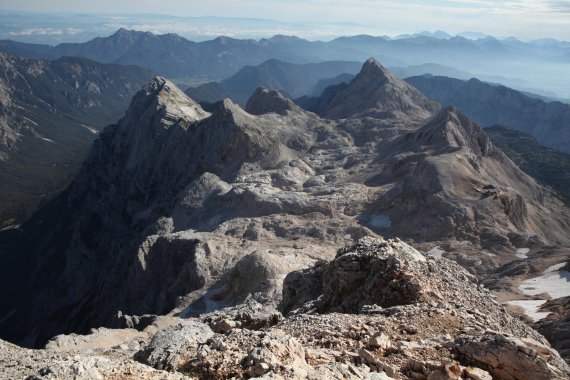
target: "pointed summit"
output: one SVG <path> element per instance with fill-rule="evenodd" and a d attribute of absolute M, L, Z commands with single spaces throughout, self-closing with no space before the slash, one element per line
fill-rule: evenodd
<path fill-rule="evenodd" d="M 371 57 L 364 63 L 360 72 L 358 75 L 364 77 L 376 79 L 379 79 L 383 77 L 387 79 L 391 74 L 388 69 L 381 65 L 375 58 Z"/>
<path fill-rule="evenodd" d="M 129 30 L 124 28 L 120 28 L 112 35 L 106 38 L 109 39 L 120 41 L 124 43 L 129 42 L 133 43 L 132 42 L 140 37 L 140 36 L 144 35 L 144 32 L 137 31 L 133 30 Z"/>
<path fill-rule="evenodd" d="M 132 31 L 129 30 L 125 28 L 120 27 L 115 33 L 115 35 L 119 36 L 123 35 L 127 35 L 131 34 Z"/>
<path fill-rule="evenodd" d="M 400 79 L 374 59 L 370 58 L 364 64 L 360 72 L 350 83 L 347 87 L 340 89 L 324 108 L 322 115 L 329 118 L 337 119 L 383 113 L 400 114 L 414 120 L 420 120 L 429 118 L 439 109 L 439 105 L 428 99 L 412 86 Z"/>
<path fill-rule="evenodd" d="M 160 76 L 156 76 L 149 81 L 134 97 L 130 107 L 127 112 L 127 116 L 130 114 L 135 117 L 148 117 L 150 113 L 160 112 L 164 126 L 168 127 L 178 119 L 181 119 L 191 123 L 201 120 L 211 115 L 202 109 L 200 105 L 191 99 L 178 88 L 175 84 Z"/>

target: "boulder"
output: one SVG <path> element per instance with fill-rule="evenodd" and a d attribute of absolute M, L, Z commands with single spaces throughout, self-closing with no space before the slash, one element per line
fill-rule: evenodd
<path fill-rule="evenodd" d="M 312 270 L 294 273 L 287 276 L 284 287 L 284 305 L 288 309 L 295 309 L 296 303 L 319 291 L 318 280 L 322 272 L 322 296 L 317 307 L 320 312 L 337 311 L 351 313 L 358 313 L 364 306 L 375 305 L 386 307 L 398 305 L 412 304 L 424 298 L 427 293 L 428 288 L 421 283 L 419 273 L 427 271 L 426 258 L 416 250 L 398 239 L 392 240 L 385 240 L 365 237 L 352 244 L 340 249 L 334 260 L 327 265 L 324 270 L 317 267 Z M 304 291 L 308 288 L 313 288 L 308 294 Z"/>
<path fill-rule="evenodd" d="M 210 338 L 214 336 L 214 332 L 206 324 L 192 320 L 189 320 L 183 324 L 174 325 L 160 331 L 154 335 L 149 344 L 135 355 L 135 359 L 156 369 L 172 371 L 177 370 L 193 357 L 195 356 L 199 344 L 203 344 Z"/>
<path fill-rule="evenodd" d="M 457 350 L 465 361 L 478 367 L 485 368 L 495 377 L 507 380 L 528 380 L 565 379 L 570 376 L 570 369 L 556 351 L 540 343 L 530 339 L 521 339 L 511 336 L 500 334 L 486 334 L 482 336 L 464 336 L 457 339 Z"/>

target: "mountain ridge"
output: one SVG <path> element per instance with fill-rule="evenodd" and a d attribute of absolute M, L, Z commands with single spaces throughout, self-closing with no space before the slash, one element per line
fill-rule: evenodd
<path fill-rule="evenodd" d="M 570 152 L 570 105 L 559 102 L 545 102 L 539 99 L 531 98 L 522 93 L 504 86 L 485 83 L 475 79 L 467 81 L 444 77 L 432 77 L 424 76 L 407 78 L 408 82 L 415 86 L 427 96 L 445 105 L 454 105 L 459 107 L 469 116 L 484 126 L 491 126 L 495 124 L 501 124 L 519 130 L 532 136 L 541 144 L 567 153 Z"/>
<path fill-rule="evenodd" d="M 491 144 L 482 130 L 453 108 L 445 109 L 433 118 L 426 108 L 418 114 L 417 107 L 401 107 L 388 115 L 357 117 L 361 109 L 345 120 L 323 119 L 298 107 L 277 91 L 259 89 L 252 97 L 246 111 L 228 99 L 217 103 L 207 113 L 170 81 L 157 76 L 142 88 L 119 123 L 106 128 L 94 143 L 88 157 L 72 184 L 20 228 L 0 235 L 0 251 L 9 258 L 1 273 L 2 289 L 17 285 L 19 291 L 6 295 L 1 311 L 0 336 L 30 346 L 42 345 L 56 334 L 87 331 L 96 326 L 118 327 L 122 321 L 116 316 L 177 313 L 197 315 L 213 304 L 217 308 L 242 304 L 248 298 L 271 306 L 279 302 L 285 274 L 334 255 L 337 246 L 365 236 L 400 236 L 421 247 L 438 244 L 447 247 L 446 254 L 482 272 L 515 259 L 515 241 L 533 239 L 539 244 L 570 244 L 564 230 L 570 225 L 570 212 Z M 398 99 L 408 99 L 409 87 L 375 62 L 366 62 L 360 72 L 372 91 L 388 82 Z M 257 267 L 254 282 L 248 269 Z M 549 220 L 538 222 L 543 214 L 550 213 Z M 470 241 L 470 245 L 458 245 L 458 241 Z"/>
<path fill-rule="evenodd" d="M 246 65 L 256 65 L 272 58 L 295 63 L 301 63 L 337 60 L 362 61 L 373 55 L 380 59 L 388 66 L 405 66 L 429 63 L 451 66 L 462 71 L 475 72 L 484 75 L 523 76 L 540 62 L 553 58 L 557 59 L 567 52 L 564 47 L 556 47 L 489 38 L 477 40 L 471 40 L 460 37 L 445 39 L 421 36 L 404 39 L 389 39 L 381 37 L 364 36 L 340 37 L 331 41 L 309 41 L 293 37 L 278 36 L 273 38 L 257 40 L 241 40 L 225 37 L 203 42 L 193 42 L 176 35 L 152 35 L 142 32 L 124 30 L 107 37 L 100 37 L 82 44 L 67 44 L 55 47 L 17 43 L 13 41 L 0 41 L 0 49 L 15 54 L 27 55 L 33 58 L 56 58 L 62 55 L 83 55 L 98 61 L 140 65 L 148 68 L 159 74 L 181 82 L 197 84 L 229 77 Z M 143 39 L 147 42 L 136 45 L 115 43 L 119 36 L 128 33 L 135 40 Z M 525 71 L 507 71 L 503 69 L 505 60 L 525 63 Z M 552 87 L 551 83 L 534 79 L 533 87 Z M 567 98 L 566 89 L 560 85 L 554 89 L 561 98 Z M 535 57 L 539 61 L 528 60 L 529 56 Z M 564 74 L 564 66 L 558 69 Z M 226 57 L 225 63 L 219 55 Z"/>
<path fill-rule="evenodd" d="M 68 185 L 86 155 L 92 141 L 103 127 L 119 118 L 128 106 L 130 98 L 139 87 L 151 77 L 151 72 L 143 68 L 102 64 L 83 58 L 64 57 L 54 61 L 27 59 L 0 53 L 0 65 L 4 68 L 0 79 L 2 116 L 5 120 L 0 127 L 0 155 L 4 157 L 0 163 L 0 226 L 22 223 L 43 202 L 56 194 Z"/>
<path fill-rule="evenodd" d="M 346 86 L 339 86 L 332 92 L 325 93 L 315 100 L 323 108 L 318 112 L 323 116 L 335 119 L 353 116 L 362 116 L 366 113 L 399 112 L 408 116 L 423 119 L 427 118 L 439 109 L 438 105 L 426 98 L 414 88 L 397 77 L 373 58 L 369 58 L 364 64 L 359 74 Z"/>
<path fill-rule="evenodd" d="M 297 64 L 280 61 L 276 59 L 270 59 L 256 66 L 246 66 L 230 77 L 218 82 L 211 82 L 195 87 L 191 87 L 186 90 L 187 95 L 193 97 L 199 102 L 213 103 L 228 97 L 244 107 L 251 94 L 259 87 L 264 87 L 279 91 L 292 98 L 310 93 L 319 80 L 346 72 L 357 72 L 361 66 L 360 62 L 331 61 L 303 64 Z"/>

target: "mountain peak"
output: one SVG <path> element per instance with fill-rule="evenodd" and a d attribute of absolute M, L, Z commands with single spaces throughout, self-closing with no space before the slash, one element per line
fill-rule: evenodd
<path fill-rule="evenodd" d="M 154 76 L 135 96 L 128 111 L 136 113 L 144 113 L 158 111 L 163 112 L 163 122 L 167 127 L 173 123 L 176 119 L 183 119 L 190 123 L 201 120 L 211 115 L 202 109 L 199 105 L 182 92 L 177 86 L 168 80 L 159 76 Z"/>
<path fill-rule="evenodd" d="M 426 119 L 433 115 L 439 108 L 438 104 L 429 100 L 414 87 L 403 81 L 383 66 L 375 58 L 370 58 L 363 65 L 361 70 L 348 86 L 340 90 L 328 104 L 323 115 L 329 118 L 345 118 L 358 115 L 362 116 L 366 113 L 398 113 L 403 114 L 412 119 Z"/>
<path fill-rule="evenodd" d="M 118 29 L 115 34 L 117 35 L 126 34 L 130 34 L 131 32 L 131 31 L 125 28 L 122 28 L 122 27 Z"/>
<path fill-rule="evenodd" d="M 417 131 L 417 137 L 421 146 L 432 146 L 444 149 L 450 149 L 467 148 L 477 156 L 488 156 L 495 150 L 489 138 L 479 126 L 470 120 L 455 107 L 446 107 L 439 112 L 426 126 Z"/>
<path fill-rule="evenodd" d="M 361 76 L 369 78 L 377 78 L 382 77 L 387 78 L 390 74 L 389 70 L 388 70 L 378 62 L 375 58 L 372 57 L 365 61 L 359 74 Z"/>
<path fill-rule="evenodd" d="M 259 115 L 273 112 L 282 115 L 286 115 L 288 111 L 291 111 L 298 108 L 293 102 L 278 91 L 269 89 L 262 87 L 258 87 L 248 101 L 245 110 L 249 113 L 255 115 Z"/>
<path fill-rule="evenodd" d="M 122 38 L 135 36 L 135 35 L 139 34 L 143 34 L 143 32 L 139 32 L 134 30 L 129 30 L 125 28 L 120 28 L 110 37 L 118 37 Z"/>

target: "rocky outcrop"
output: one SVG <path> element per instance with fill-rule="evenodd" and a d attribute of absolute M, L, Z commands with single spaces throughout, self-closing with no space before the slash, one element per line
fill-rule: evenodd
<path fill-rule="evenodd" d="M 189 378 L 182 374 L 156 370 L 151 367 L 137 362 L 122 355 L 112 355 L 86 350 L 76 350 L 70 353 L 47 350 L 35 350 L 25 349 L 0 340 L 0 361 L 2 368 L 2 377 L 9 379 L 15 379 L 52 380 L 73 378 L 79 380 L 104 379 L 155 380 L 179 380 Z"/>
<path fill-rule="evenodd" d="M 541 306 L 541 311 L 551 312 L 547 317 L 534 324 L 533 327 L 546 337 L 555 349 L 565 358 L 567 362 L 570 362 L 570 297 L 562 297 L 547 301 L 544 305 Z M 568 269 L 570 269 L 570 265 L 567 265 Z"/>
<path fill-rule="evenodd" d="M 570 369 L 538 333 L 517 319 L 510 317 L 492 298 L 488 290 L 478 285 L 473 276 L 453 262 L 424 255 L 401 241 L 366 237 L 338 250 L 337 258 L 330 262 L 321 262 L 311 271 L 301 271 L 287 276 L 284 298 L 288 305 L 295 303 L 285 294 L 293 291 L 303 292 L 303 286 L 310 286 L 315 297 L 284 317 L 273 308 L 249 300 L 240 305 L 204 314 L 198 318 L 157 320 L 133 340 L 124 333 L 133 330 L 98 330 L 83 338 L 80 342 L 113 341 L 115 345 L 77 346 L 70 351 L 64 336 L 57 339 L 62 345 L 51 345 L 50 350 L 31 351 L 0 343 L 0 359 L 9 354 L 18 358 L 16 369 L 27 364 L 30 357 L 44 358 L 41 365 L 29 365 L 24 373 L 47 379 L 74 375 L 79 379 L 95 376 L 151 377 L 162 374 L 164 378 L 275 378 L 308 379 L 332 378 L 391 379 L 411 378 L 418 379 L 562 379 L 570 376 Z M 312 284 L 317 272 L 322 282 L 321 291 L 315 291 Z M 67 340 L 79 342 L 78 336 L 70 336 Z M 300 281 L 300 277 L 310 277 L 309 281 Z M 116 372 L 121 364 L 124 372 Z"/>
<path fill-rule="evenodd" d="M 379 241 L 369 238 L 363 238 L 354 245 L 347 247 L 339 251 L 334 261 L 322 271 L 317 267 L 313 270 L 317 273 L 321 272 L 322 294 L 315 308 L 320 311 L 337 311 L 357 313 L 366 306 L 377 305 L 384 307 L 412 304 L 429 295 L 422 293 L 427 291 L 417 280 L 421 277 L 412 275 L 413 269 L 418 270 L 426 260 L 420 253 L 407 245 L 398 241 Z M 306 290 L 302 288 L 295 289 L 293 283 L 299 282 L 295 277 L 300 275 L 297 271 L 291 280 L 286 278 L 284 287 L 288 289 L 286 293 L 288 297 L 282 302 L 290 308 L 294 308 L 290 295 L 302 294 L 307 295 L 313 293 L 312 289 Z M 310 279 L 301 285 L 311 287 L 312 278 L 316 277 L 312 273 L 307 275 Z"/>
<path fill-rule="evenodd" d="M 200 345 L 203 344 L 214 335 L 210 328 L 204 324 L 196 322 L 186 322 L 183 324 L 175 325 L 167 328 L 156 333 L 145 348 L 137 353 L 135 357 L 138 361 L 160 370 L 176 371 L 188 362 L 196 353 Z"/>
<path fill-rule="evenodd" d="M 474 314 L 485 316 L 486 321 L 494 324 L 497 329 L 519 335 L 524 331 L 530 331 L 521 323 L 516 323 L 504 313 L 488 295 L 489 291 L 479 290 L 477 278 L 452 261 L 426 256 L 398 239 L 388 240 L 365 237 L 339 250 L 334 260 L 327 264 L 324 269 L 322 264 L 316 265 L 313 269 L 290 273 L 284 281 L 284 299 L 282 305 L 291 310 L 288 314 L 342 312 L 349 313 L 384 314 L 386 308 L 403 308 L 407 305 L 437 304 L 441 302 L 457 302 Z M 320 278 L 322 292 L 306 303 L 295 303 L 289 294 L 314 294 L 316 278 Z M 308 281 L 300 281 L 298 277 L 307 277 Z M 308 292 L 304 291 L 306 286 L 310 287 Z"/>
<path fill-rule="evenodd" d="M 495 377 L 508 380 L 532 380 L 563 379 L 570 375 L 568 368 L 555 350 L 532 339 L 527 338 L 519 339 L 501 334 L 487 334 L 480 337 L 459 338 L 457 349 L 464 358 L 473 365 L 481 366 L 486 369 Z"/>
<path fill-rule="evenodd" d="M 260 330 L 265 328 L 269 328 L 281 321 L 283 317 L 281 313 L 271 306 L 265 306 L 254 300 L 250 299 L 237 306 L 227 308 L 202 315 L 201 319 L 210 326 L 213 331 L 223 334 L 235 328 L 243 328 L 251 330 Z"/>

